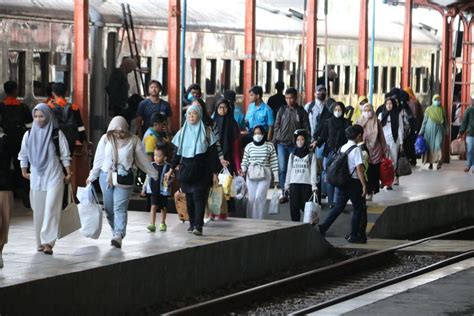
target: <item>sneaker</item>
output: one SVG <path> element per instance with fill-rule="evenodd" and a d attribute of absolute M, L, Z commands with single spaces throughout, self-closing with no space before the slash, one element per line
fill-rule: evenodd
<path fill-rule="evenodd" d="M 366 199 L 366 201 L 372 201 L 373 197 L 373 194 L 367 194 Z"/>
<path fill-rule="evenodd" d="M 4 261 L 3 263 L 2 253 L 0 253 L 0 269 L 4 267 Z"/>
<path fill-rule="evenodd" d="M 122 238 L 120 237 L 114 237 L 111 241 L 111 245 L 117 248 L 121 248 L 122 246 Z"/>
<path fill-rule="evenodd" d="M 156 226 L 155 224 L 151 224 L 147 226 L 147 229 L 151 232 L 155 232 L 156 230 Z"/>
<path fill-rule="evenodd" d="M 349 236 L 349 238 L 345 239 L 348 241 L 346 242 L 352 243 L 356 243 L 363 244 L 367 243 L 367 240 L 362 238 Z"/>
<path fill-rule="evenodd" d="M 400 178 L 396 177 L 394 182 L 393 185 L 397 185 L 398 187 L 399 183 L 399 179 Z"/>
<path fill-rule="evenodd" d="M 429 167 L 428 167 L 431 171 L 433 168 L 433 164 L 429 164 Z"/>
<path fill-rule="evenodd" d="M 187 230 L 188 233 L 193 233 L 194 229 L 194 226 L 191 225 Z"/>
<path fill-rule="evenodd" d="M 214 220 L 215 219 L 211 216 L 208 217 L 204 219 L 204 224 L 210 223 L 209 222 Z"/>
<path fill-rule="evenodd" d="M 193 231 L 192 230 L 192 234 L 198 236 L 202 236 L 202 228 L 198 227 L 195 227 Z"/>
<path fill-rule="evenodd" d="M 392 186 L 388 186 L 387 185 L 386 190 L 393 190 Z"/>
<path fill-rule="evenodd" d="M 470 170 L 470 168 L 466 167 L 464 170 L 465 173 L 468 173 Z"/>
<path fill-rule="evenodd" d="M 279 203 L 282 204 L 287 203 L 289 200 L 290 199 L 286 196 L 281 196 L 279 199 Z"/>
<path fill-rule="evenodd" d="M 53 250 L 51 245 L 47 244 L 44 245 L 44 249 L 43 253 L 46 254 L 51 255 L 53 254 Z"/>
<path fill-rule="evenodd" d="M 161 223 L 159 226 L 159 231 L 164 232 L 167 230 L 167 225 L 165 223 Z"/>

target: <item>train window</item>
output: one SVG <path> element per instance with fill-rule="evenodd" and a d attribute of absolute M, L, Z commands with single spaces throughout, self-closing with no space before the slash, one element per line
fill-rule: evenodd
<path fill-rule="evenodd" d="M 358 66 L 355 66 L 355 72 L 354 87 L 354 94 L 358 95 Z"/>
<path fill-rule="evenodd" d="M 335 95 L 339 95 L 340 89 L 340 75 L 339 77 L 341 66 L 328 65 L 330 70 L 333 69 L 336 73 L 336 78 L 334 78 L 332 85 L 332 93 Z"/>
<path fill-rule="evenodd" d="M 422 79 L 422 93 L 424 94 L 428 93 L 429 79 L 429 68 L 427 67 L 423 67 L 424 71 Z"/>
<path fill-rule="evenodd" d="M 151 57 L 141 56 L 140 59 L 140 69 L 142 72 L 141 74 L 146 87 L 148 87 L 148 85 L 151 79 L 152 69 L 151 70 L 152 59 Z"/>
<path fill-rule="evenodd" d="M 25 51 L 8 51 L 8 66 L 9 64 L 8 73 L 9 80 L 17 82 L 18 86 L 18 97 L 25 97 Z"/>
<path fill-rule="evenodd" d="M 162 87 L 161 95 L 164 96 L 168 95 L 167 94 L 168 82 L 168 58 L 158 58 L 157 71 L 156 70 L 158 80 L 160 80 Z"/>
<path fill-rule="evenodd" d="M 236 63 L 235 67 L 236 68 L 235 75 L 235 82 L 234 80 L 236 94 L 242 94 L 243 92 L 243 88 L 244 68 L 244 61 L 242 60 L 238 60 L 234 62 Z"/>
<path fill-rule="evenodd" d="M 422 68 L 418 67 L 416 67 L 415 70 L 415 89 L 415 93 L 420 93 L 421 89 L 421 74 Z"/>
<path fill-rule="evenodd" d="M 201 59 L 191 59 L 191 71 L 192 73 L 191 78 L 192 83 L 202 84 L 201 83 Z"/>
<path fill-rule="evenodd" d="M 277 69 L 278 79 L 277 81 L 284 81 L 284 62 L 276 62 L 276 66 L 275 68 Z"/>
<path fill-rule="evenodd" d="M 45 53 L 33 52 L 33 93 L 35 97 L 43 96 L 42 97 L 47 96 L 47 87 L 49 80 L 49 53 Z"/>
<path fill-rule="evenodd" d="M 346 95 L 348 95 L 350 90 L 350 66 L 344 66 L 344 90 L 343 94 Z"/>
<path fill-rule="evenodd" d="M 231 75 L 231 60 L 223 60 L 223 66 L 221 76 L 221 81 L 220 79 L 221 85 L 221 91 L 229 90 L 230 89 Z"/>
<path fill-rule="evenodd" d="M 391 67 L 390 72 L 390 83 L 389 87 L 390 89 L 396 86 L 397 69 L 397 67 Z"/>
<path fill-rule="evenodd" d="M 375 94 L 379 92 L 379 68 L 380 67 L 376 66 L 374 68 L 373 86 L 373 93 L 375 93 Z"/>
<path fill-rule="evenodd" d="M 63 82 L 66 86 L 66 96 L 69 96 L 71 91 L 70 79 L 71 69 L 71 54 L 67 53 L 55 53 L 54 64 L 54 68 L 52 74 L 53 76 L 52 81 L 57 82 Z"/>
<path fill-rule="evenodd" d="M 296 72 L 297 74 L 296 67 L 296 62 L 292 62 L 291 65 L 292 67 L 290 73 L 290 87 L 296 87 Z"/>
<path fill-rule="evenodd" d="M 384 67 L 386 66 L 382 67 L 381 85 L 381 91 L 382 93 L 386 93 L 388 90 L 387 91 L 388 77 L 388 67 Z"/>
<path fill-rule="evenodd" d="M 266 71 L 265 75 L 266 75 L 264 82 L 265 82 L 265 93 L 270 94 L 272 91 L 272 63 L 270 60 L 269 62 L 265 62 L 266 66 Z"/>
<path fill-rule="evenodd" d="M 206 62 L 206 83 L 205 81 L 206 94 L 213 95 L 216 93 L 216 60 L 214 59 L 208 59 Z"/>

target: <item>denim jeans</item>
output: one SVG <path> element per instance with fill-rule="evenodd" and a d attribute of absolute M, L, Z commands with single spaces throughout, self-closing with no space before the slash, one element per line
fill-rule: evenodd
<path fill-rule="evenodd" d="M 284 194 L 285 188 L 284 190 L 285 185 L 287 169 L 290 153 L 294 153 L 295 149 L 295 145 L 291 145 L 277 144 L 277 154 L 278 158 L 279 174 L 279 184 L 282 189 L 282 193 Z"/>
<path fill-rule="evenodd" d="M 338 188 L 338 193 L 336 196 L 336 204 L 324 221 L 321 226 L 323 232 L 327 231 L 333 223 L 342 212 L 347 204 L 348 200 L 351 200 L 353 208 L 353 213 L 351 223 L 351 237 L 356 238 L 365 238 L 365 231 L 367 223 L 367 211 L 365 197 L 362 197 L 362 186 L 358 179 L 352 179 L 350 183 L 345 187 Z"/>
<path fill-rule="evenodd" d="M 468 168 L 472 168 L 474 165 L 474 136 L 466 136 L 467 150 L 467 154 L 466 158 L 467 160 L 467 166 Z"/>
<path fill-rule="evenodd" d="M 322 184 L 323 186 L 322 190 L 326 193 L 328 200 L 328 204 L 334 204 L 335 197 L 337 192 L 337 188 L 330 184 L 327 180 L 326 174 L 327 164 L 328 160 L 333 156 L 333 152 L 327 155 L 329 156 L 324 157 L 323 160 Z"/>
<path fill-rule="evenodd" d="M 113 237 L 119 237 L 124 238 L 126 234 L 127 217 L 127 213 L 129 201 L 133 188 L 133 187 L 128 188 L 108 187 L 107 177 L 107 173 L 100 171 L 99 182 L 102 191 L 104 206 L 108 221 L 113 233 Z"/>

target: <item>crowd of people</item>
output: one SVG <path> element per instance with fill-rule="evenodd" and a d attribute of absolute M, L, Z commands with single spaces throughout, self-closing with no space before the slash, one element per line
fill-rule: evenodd
<path fill-rule="evenodd" d="M 324 235 L 350 200 L 354 209 L 350 234 L 346 237 L 349 242 L 366 242 L 367 204 L 381 189 L 380 164 L 385 157 L 393 162 L 395 180 L 382 188 L 389 190 L 400 184 L 397 173 L 397 163 L 403 154 L 414 166 L 417 162 L 415 144 L 417 137 L 423 137 L 428 145 L 421 161 L 430 169 L 442 167 L 442 149 L 448 123 L 438 95 L 433 96 L 432 104 L 424 110 L 411 89 L 393 88 L 386 96 L 384 103 L 376 108 L 362 95 L 353 107 L 327 97 L 327 89 L 323 84 L 316 87 L 313 101 L 303 105 L 298 104 L 298 91 L 291 87 L 285 90 L 283 82 L 276 82 L 277 93 L 264 103 L 262 86 L 254 86 L 248 92 L 250 102 L 246 114 L 236 102 L 235 91 L 226 91 L 209 112 L 198 84 L 190 85 L 183 97 L 183 125 L 173 137 L 169 125 L 172 112 L 169 103 L 160 98 L 161 83 L 155 80 L 148 82 L 148 97 L 136 106 L 136 134 L 130 131 L 130 110 L 124 102 L 128 86 L 123 79 L 134 66 L 125 61 L 111 76 L 116 82 L 107 87 L 110 96 L 114 88 L 122 94 L 109 98 L 109 106 L 114 115 L 96 148 L 92 168 L 86 183 L 98 180 L 102 193 L 105 212 L 112 231 L 111 244 L 119 249 L 126 234 L 128 204 L 135 184 L 136 168 L 146 177 L 142 195 L 147 197 L 150 210 L 150 222 L 146 229 L 156 232 L 156 212 L 161 211 L 159 231 L 166 231 L 166 215 L 172 184 L 177 183 L 186 197 L 190 233 L 199 236 L 203 234 L 206 203 L 210 188 L 219 183 L 218 174 L 225 167 L 232 175 L 245 177 L 248 190 L 247 217 L 263 219 L 268 191 L 272 185 L 281 190 L 279 203 L 290 203 L 290 213 L 292 221 L 300 221 L 305 202 L 316 195 L 320 204 L 325 197 L 330 212 L 318 227 Z M 10 81 L 4 84 L 6 97 L 0 104 L 0 190 L 0 255 L 8 235 L 9 211 L 12 205 L 13 191 L 33 210 L 37 250 L 51 255 L 57 237 L 65 187 L 72 179 L 71 156 L 80 144 L 87 150 L 86 133 L 78 106 L 65 100 L 66 88 L 63 83 L 50 83 L 50 98 L 35 106 L 32 111 L 17 98 L 17 83 Z M 464 171 L 469 172 L 474 163 L 474 112 L 471 107 L 466 111 L 458 136 L 467 140 L 467 164 Z M 344 173 L 349 175 L 343 184 L 334 185 L 330 168 L 343 155 L 347 161 Z M 226 202 L 231 215 L 236 209 L 234 198 Z"/>

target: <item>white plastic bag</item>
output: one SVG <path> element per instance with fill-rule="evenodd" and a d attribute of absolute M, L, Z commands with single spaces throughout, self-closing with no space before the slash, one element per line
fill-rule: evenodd
<path fill-rule="evenodd" d="M 316 225 L 319 221 L 319 217 L 318 213 L 321 212 L 321 208 L 319 204 L 317 202 L 317 197 L 315 191 L 311 196 L 309 201 L 305 203 L 304 213 L 303 220 L 304 223 L 309 223 L 313 225 Z"/>
<path fill-rule="evenodd" d="M 279 212 L 279 208 L 278 210 L 279 204 L 279 200 L 280 194 L 278 189 L 276 187 L 273 192 L 269 207 L 269 214 L 278 214 Z"/>
<path fill-rule="evenodd" d="M 81 203 L 77 206 L 81 224 L 80 233 L 87 238 L 98 239 L 101 233 L 102 227 L 102 207 L 99 203 L 94 189 L 91 185 L 88 185 L 84 191 L 88 191 L 88 193 L 83 192 L 83 196 L 90 194 L 93 196 L 91 203 Z M 77 197 L 79 198 L 79 192 Z"/>
<path fill-rule="evenodd" d="M 226 167 L 221 170 L 218 176 L 219 183 L 223 188 L 224 193 L 227 201 L 228 200 L 236 195 L 233 189 L 233 179 L 231 174 L 227 168 Z"/>
<path fill-rule="evenodd" d="M 247 190 L 246 183 L 244 178 L 240 176 L 236 176 L 233 180 L 233 189 L 235 192 L 235 198 L 240 200 L 244 198 L 246 194 Z"/>
<path fill-rule="evenodd" d="M 92 185 L 90 184 L 85 187 L 77 187 L 77 189 L 76 196 L 79 202 L 79 203 L 88 204 L 95 203 L 94 193 L 93 190 L 94 190 Z"/>

